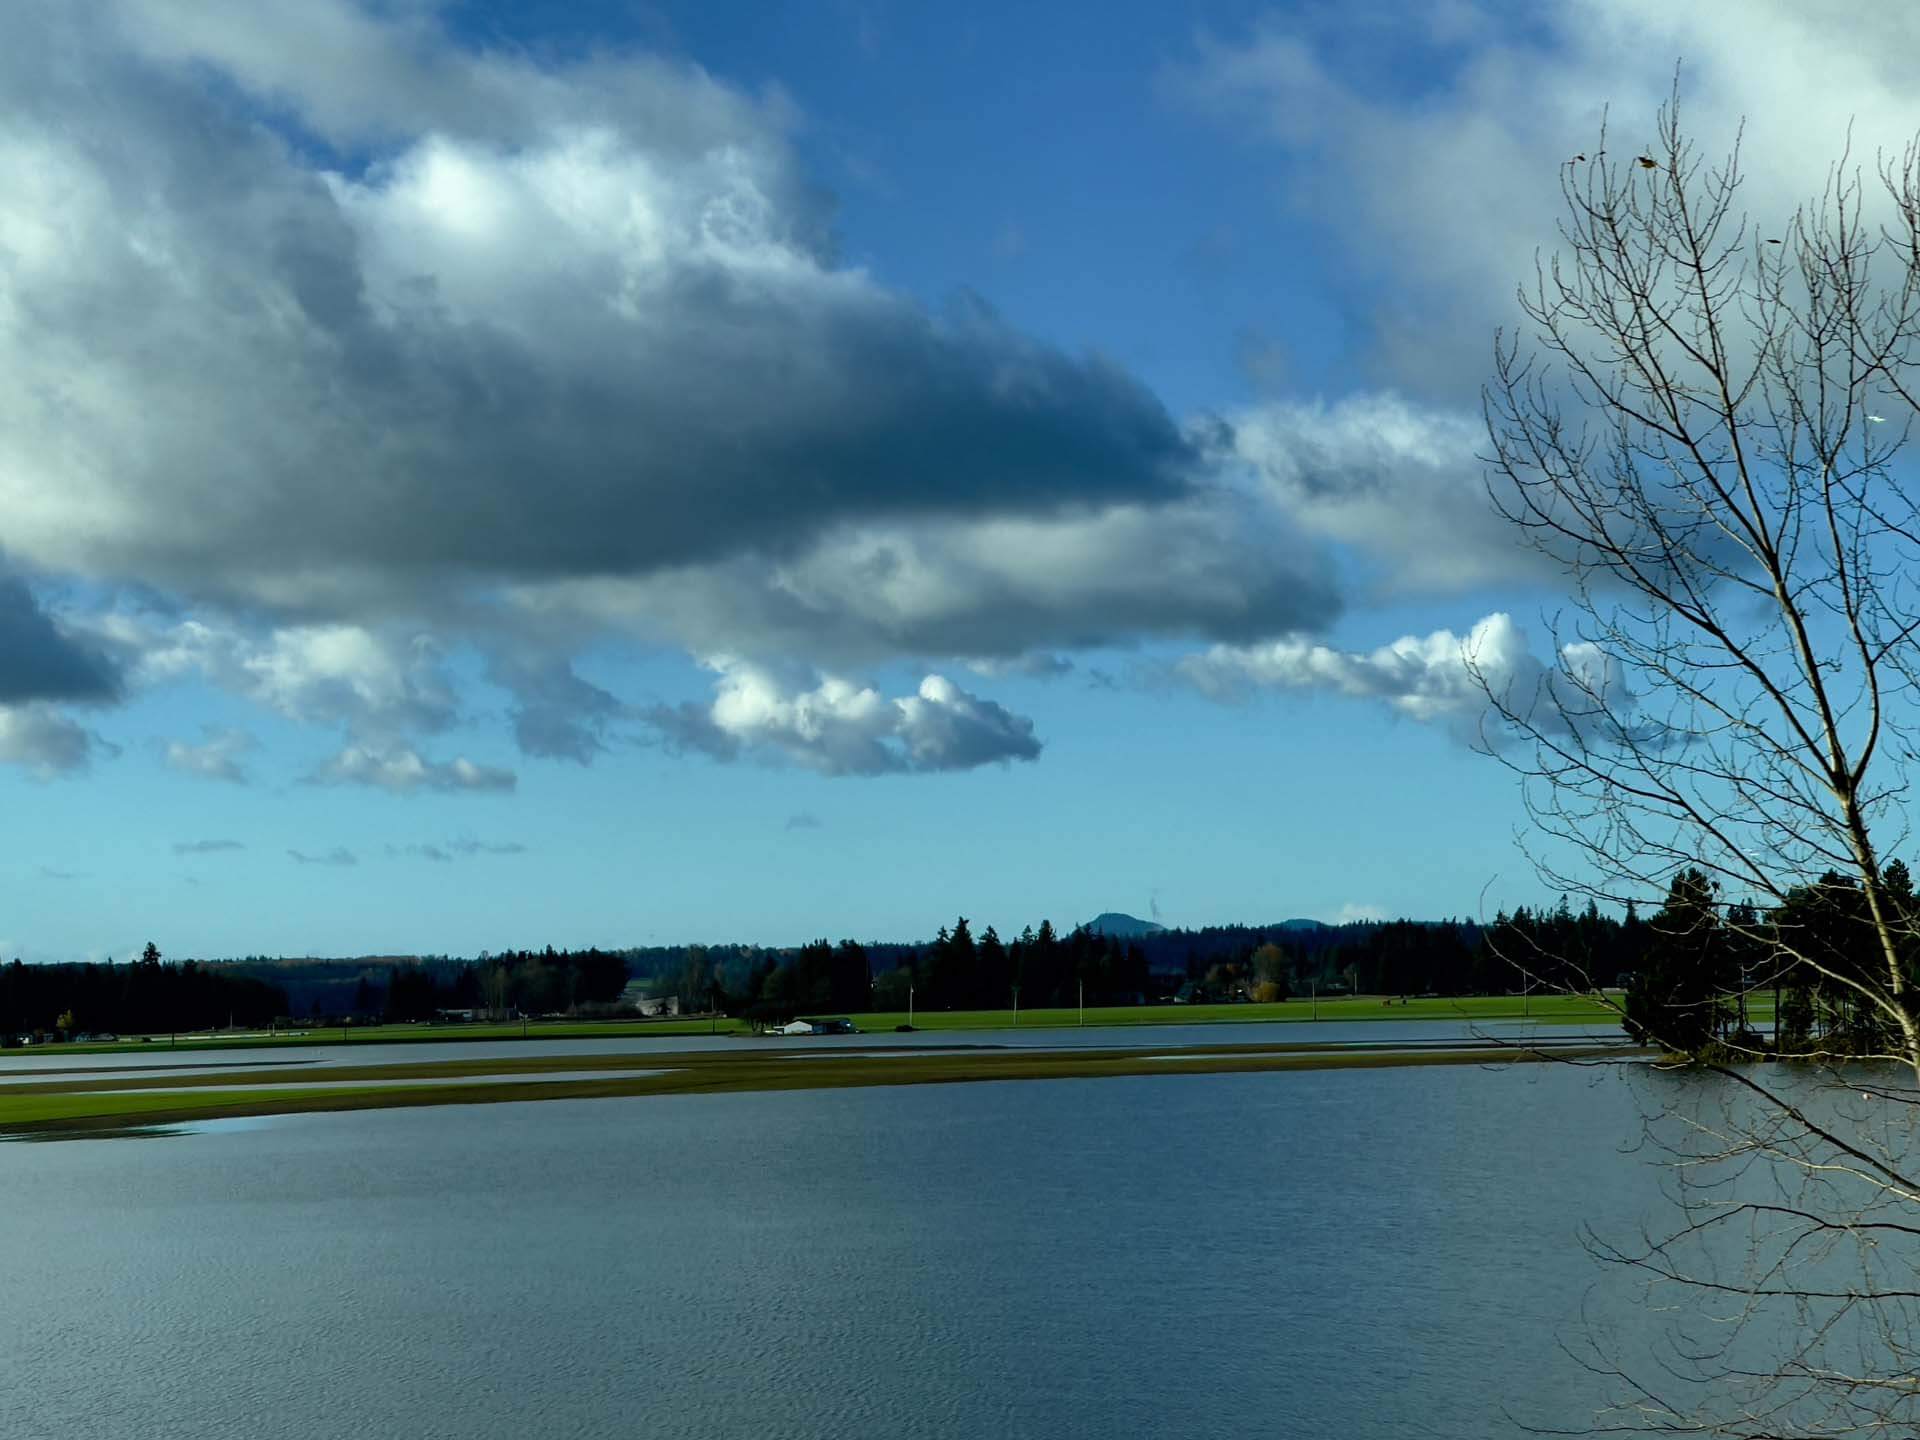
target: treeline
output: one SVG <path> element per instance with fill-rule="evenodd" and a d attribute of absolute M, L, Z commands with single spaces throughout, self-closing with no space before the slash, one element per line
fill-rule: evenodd
<path fill-rule="evenodd" d="M 1742 1053 L 1859 1056 L 1891 1053 L 1899 1043 L 1898 1028 L 1920 1017 L 1920 1003 L 1896 1014 L 1866 1000 L 1868 995 L 1920 995 L 1920 904 L 1908 866 L 1895 859 L 1883 873 L 1884 930 L 1869 913 L 1865 895 L 1855 880 L 1832 872 L 1789 892 L 1783 903 L 1765 912 L 1749 904 L 1724 904 L 1712 879 L 1696 868 L 1675 876 L 1662 909 L 1648 921 L 1647 960 L 1625 996 L 1626 1028 L 1636 1039 L 1682 1054 Z M 1776 1024 L 1764 1035 L 1750 1018 L 1757 997 L 1771 999 Z M 1889 986 L 1890 966 L 1899 973 L 1901 985 Z"/>
<path fill-rule="evenodd" d="M 1146 1004 L 1154 989 L 1143 948 L 1083 928 L 1061 938 L 1047 921 L 1005 942 L 991 925 L 976 938 L 967 917 L 960 917 L 924 947 L 888 946 L 879 969 L 867 947 L 853 940 L 811 942 L 789 956 L 759 953 L 742 968 L 737 957 L 717 958 L 695 947 L 683 964 L 677 991 L 683 1008 L 715 1009 L 757 1020 L 774 1020 L 804 1013 L 882 1011 L 1059 1007 L 1074 1004 Z"/>
<path fill-rule="evenodd" d="M 284 1020 L 320 1023 L 426 1020 L 453 1011 L 489 1016 L 622 1013 L 623 992 L 632 978 L 652 997 L 676 997 L 684 1013 L 715 1011 L 764 1020 L 800 1014 L 919 1010 L 1039 1008 L 1190 1002 L 1275 1001 L 1308 994 L 1454 995 L 1618 983 L 1644 968 L 1653 930 L 1630 911 L 1621 920 L 1563 902 L 1556 907 L 1503 913 L 1487 928 L 1468 920 L 1285 924 L 1160 931 L 1121 939 L 1084 927 L 1061 934 L 1046 920 L 1009 938 L 961 917 L 923 945 L 819 939 L 795 948 L 697 945 L 627 949 L 509 949 L 468 958 L 441 956 L 164 963 L 154 947 L 135 965 L 11 965 L 0 993 L 0 1032 L 153 1032 Z M 1820 990 L 1808 1024 L 1818 1032 L 1848 1024 L 1841 998 Z"/>
<path fill-rule="evenodd" d="M 1182 1002 L 1282 1001 L 1307 994 L 1460 995 L 1620 985 L 1641 965 L 1650 935 L 1631 908 L 1623 920 L 1603 915 L 1591 904 L 1576 912 L 1564 899 L 1557 907 L 1501 913 L 1490 927 L 1461 920 L 1362 922 L 1339 926 L 1303 924 L 1161 932 L 1123 939 L 1082 927 L 1062 936 L 1046 921 L 1004 941 L 991 926 L 976 937 L 964 916 L 923 947 L 891 946 L 883 957 L 859 942 L 818 940 L 790 953 L 687 951 L 677 974 L 658 975 L 653 984 L 691 1009 L 714 1007 L 755 1018 L 832 1011 L 943 1009 L 1048 1008 Z"/>
<path fill-rule="evenodd" d="M 168 963 L 151 943 L 133 963 L 24 965 L 17 959 L 0 969 L 0 1044 L 15 1045 L 22 1037 L 126 1032 L 151 1033 L 207 1029 L 226 1025 L 263 1026 L 287 1012 L 287 997 L 281 988 L 225 967 L 189 961 Z"/>
<path fill-rule="evenodd" d="M 627 962 L 619 953 L 593 948 L 578 951 L 556 950 L 550 946 L 541 951 L 519 950 L 491 953 L 480 960 L 398 964 L 389 973 L 384 991 L 377 990 L 365 976 L 356 988 L 354 1013 L 396 1022 L 425 1020 L 447 1011 L 473 1011 L 495 1016 L 593 1013 L 612 1010 L 628 982 Z"/>

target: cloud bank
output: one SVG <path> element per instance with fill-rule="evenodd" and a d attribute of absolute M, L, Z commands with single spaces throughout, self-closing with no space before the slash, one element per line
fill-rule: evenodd
<path fill-rule="evenodd" d="M 798 158 L 789 104 L 732 89 L 695 67 L 632 52 L 548 61 L 458 43 L 428 6 L 384 7 L 334 0 L 215 16 L 185 0 L 24 1 L 0 61 L 0 366 L 30 380 L 0 393 L 0 493 L 10 553 L 35 573 L 139 598 L 66 626 L 20 585 L 0 581 L 0 706 L 111 701 L 120 687 L 200 679 L 305 723 L 338 729 L 346 745 L 319 778 L 398 790 L 507 788 L 506 773 L 425 760 L 418 744 L 463 716 L 447 657 L 470 648 L 511 699 L 507 720 L 523 755 L 585 764 L 660 717 L 583 679 L 573 661 L 601 640 L 826 671 L 978 661 L 1016 667 L 1055 650 L 1159 640 L 1243 641 L 1324 627 L 1341 608 L 1330 565 L 1262 488 L 1222 475 L 1220 422 L 1176 420 L 1145 385 L 1108 360 L 1035 339 L 965 294 L 935 307 L 891 289 L 842 256 L 832 201 Z M 1037 743 L 994 701 L 938 688 L 895 706 L 905 718 L 846 753 L 798 732 L 683 728 L 682 742 L 850 773 L 941 769 L 1037 754 Z M 80 768 L 94 752 L 75 722 L 38 710 L 10 722 L 39 736 L 0 751 L 51 771 Z M 233 759 L 182 748 L 176 765 L 230 779 Z"/>

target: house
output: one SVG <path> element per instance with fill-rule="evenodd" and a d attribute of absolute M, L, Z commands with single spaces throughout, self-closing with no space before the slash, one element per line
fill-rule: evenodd
<path fill-rule="evenodd" d="M 799 1018 L 780 1028 L 778 1033 L 785 1035 L 818 1035 L 859 1033 L 848 1017 L 826 1017 L 822 1018 Z"/>
<path fill-rule="evenodd" d="M 650 982 L 643 980 L 632 980 L 627 985 L 619 998 L 619 1006 L 633 1008 L 641 1017 L 654 1017 L 677 1016 L 681 1013 L 679 997 L 675 995 L 660 996 L 647 993 Z"/>

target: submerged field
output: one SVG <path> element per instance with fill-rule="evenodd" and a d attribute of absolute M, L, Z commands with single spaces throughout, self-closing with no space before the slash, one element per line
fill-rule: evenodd
<path fill-rule="evenodd" d="M 1499 996 L 1396 999 L 1368 996 L 1258 1004 L 1163 1005 L 1023 1010 L 1017 1014 L 1009 1010 L 940 1011 L 916 1010 L 910 1018 L 915 1030 L 962 1031 L 1110 1026 L 1435 1020 L 1531 1020 L 1546 1024 L 1605 1024 L 1617 1021 L 1618 992 L 1605 992 L 1605 999 L 1582 996 Z M 276 1033 L 156 1035 L 51 1047 L 65 1053 L 99 1053 L 153 1049 L 290 1048 L 317 1044 L 430 1042 L 439 1040 L 580 1039 L 745 1033 L 747 1026 L 730 1018 L 702 1018 L 592 1022 L 564 1020 L 441 1025 L 409 1024 L 325 1028 L 309 1026 Z M 849 1017 L 862 1033 L 886 1033 L 910 1022 L 907 1011 L 857 1013 Z"/>
<path fill-rule="evenodd" d="M 0 1134 L 20 1138 L 96 1133 L 243 1116 L 564 1099 L 1179 1074 L 1212 1074 L 1335 1068 L 1498 1063 L 1553 1058 L 1574 1060 L 1621 1055 L 1619 1047 L 1571 1046 L 1544 1052 L 1486 1042 L 1438 1050 L 1363 1050 L 1307 1043 L 1192 1047 L 1158 1054 L 1138 1050 L 966 1048 L 932 1052 L 907 1048 L 795 1049 L 514 1057 L 509 1050 L 494 1058 L 309 1067 L 284 1062 L 265 1069 L 232 1064 L 212 1073 L 171 1073 L 164 1068 L 106 1072 L 81 1065 L 35 1071 L 0 1087 Z"/>

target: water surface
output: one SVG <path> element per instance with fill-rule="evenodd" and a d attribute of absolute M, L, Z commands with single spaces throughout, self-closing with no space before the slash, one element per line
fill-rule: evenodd
<path fill-rule="evenodd" d="M 0 1204 L 9 1244 L 0 1276 L 0 1435 L 54 1437 L 560 1436 L 1467 1436 L 1512 1434 L 1501 1407 L 1537 1420 L 1585 1419 L 1598 1392 L 1558 1348 L 1597 1272 L 1573 1238 L 1580 1220 L 1629 1223 L 1658 1203 L 1652 1172 L 1615 1151 L 1636 1129 L 1627 1090 L 1613 1073 L 1537 1065 L 1151 1078 L 587 1101 L 287 1117 L 156 1140 L 0 1149 Z"/>

